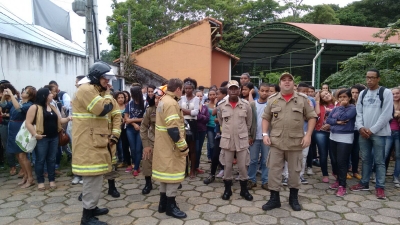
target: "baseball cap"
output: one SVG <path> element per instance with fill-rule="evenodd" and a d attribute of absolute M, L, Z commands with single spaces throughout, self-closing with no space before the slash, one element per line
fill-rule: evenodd
<path fill-rule="evenodd" d="M 288 77 L 292 79 L 293 81 L 294 79 L 293 75 L 292 75 L 289 73 L 284 73 L 280 76 L 280 80 L 279 78 L 280 82 L 284 77 Z"/>
<path fill-rule="evenodd" d="M 238 81 L 234 80 L 230 80 L 227 85 L 228 88 L 232 87 L 230 86 L 235 86 L 239 88 L 240 88 Z"/>

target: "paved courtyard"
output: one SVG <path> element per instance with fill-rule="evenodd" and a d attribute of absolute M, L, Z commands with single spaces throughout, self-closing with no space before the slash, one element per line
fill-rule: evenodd
<path fill-rule="evenodd" d="M 329 190 L 327 184 L 321 182 L 319 168 L 313 168 L 317 175 L 308 176 L 309 185 L 303 185 L 299 195 L 303 210 L 295 213 L 288 204 L 289 189 L 285 187 L 281 193 L 282 208 L 264 212 L 261 207 L 269 198 L 269 192 L 261 189 L 260 184 L 250 191 L 254 198 L 251 202 L 242 199 L 239 194 L 240 190 L 239 183 L 235 182 L 233 187 L 234 193 L 230 201 L 224 201 L 220 197 L 224 190 L 222 180 L 218 179 L 208 186 L 203 184 L 203 180 L 208 174 L 199 175 L 195 180 L 186 179 L 183 183 L 183 187 L 178 193 L 177 201 L 181 209 L 187 213 L 188 217 L 182 220 L 172 218 L 157 212 L 159 194 L 157 189 L 145 196 L 140 193 L 144 185 L 144 177 L 141 175 L 135 178 L 121 170 L 116 185 L 122 197 L 116 199 L 106 195 L 107 185 L 104 181 L 103 196 L 99 203 L 99 207 L 107 207 L 111 210 L 108 215 L 100 216 L 101 220 L 113 224 L 137 224 L 150 225 L 154 224 L 193 225 L 213 224 L 217 225 L 239 224 L 243 225 L 252 224 L 314 224 L 318 225 L 329 224 L 400 224 L 400 190 L 394 187 L 391 177 L 387 177 L 386 200 L 377 200 L 373 192 L 351 192 L 343 198 L 336 197 L 333 190 Z M 10 177 L 5 170 L 0 175 L 0 224 L 20 224 L 24 225 L 39 224 L 55 225 L 60 224 L 79 224 L 83 205 L 77 199 L 83 186 L 70 184 L 72 178 L 66 175 L 68 170 L 64 170 L 64 175 L 56 179 L 58 187 L 55 191 L 47 190 L 43 192 L 37 191 L 37 186 L 24 190 L 16 186 L 19 180 L 16 176 Z M 204 162 L 201 167 L 208 170 L 210 165 Z M 349 185 L 355 184 L 357 180 L 354 178 L 348 181 Z M 332 183 L 334 177 L 330 177 Z M 154 186 L 158 188 L 157 182 Z"/>

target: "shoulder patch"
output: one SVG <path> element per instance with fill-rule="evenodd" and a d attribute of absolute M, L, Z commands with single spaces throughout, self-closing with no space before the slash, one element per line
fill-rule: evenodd
<path fill-rule="evenodd" d="M 226 99 L 223 99 L 218 102 L 218 106 L 221 105 L 221 104 L 226 102 Z"/>
<path fill-rule="evenodd" d="M 277 96 L 278 92 L 268 97 L 269 100 L 271 98 Z"/>
<path fill-rule="evenodd" d="M 248 101 L 245 99 L 240 98 L 241 101 L 246 104 L 250 104 L 249 101 Z"/>
<path fill-rule="evenodd" d="M 303 93 L 297 92 L 298 95 L 304 97 L 308 99 L 308 96 Z"/>

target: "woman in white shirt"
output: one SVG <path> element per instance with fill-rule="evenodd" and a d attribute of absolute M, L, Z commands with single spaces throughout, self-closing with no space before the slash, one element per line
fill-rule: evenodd
<path fill-rule="evenodd" d="M 199 107 L 200 99 L 194 95 L 194 92 L 197 87 L 197 83 L 196 80 L 187 77 L 184 81 L 184 90 L 185 94 L 180 98 L 179 104 L 182 110 L 184 117 L 185 121 L 189 124 L 190 128 L 190 132 L 186 131 L 186 141 L 189 147 L 190 172 L 190 179 L 194 179 L 196 175 L 196 160 L 196 150 L 197 130 L 197 116 L 199 112 Z"/>

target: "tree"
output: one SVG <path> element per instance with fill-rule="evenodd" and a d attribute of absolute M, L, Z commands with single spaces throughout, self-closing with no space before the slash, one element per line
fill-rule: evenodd
<path fill-rule="evenodd" d="M 100 53 L 100 59 L 103 61 L 109 63 L 107 64 L 112 64 L 115 59 L 116 59 L 111 52 L 111 51 L 106 50 L 102 50 Z"/>
<path fill-rule="evenodd" d="M 303 3 L 304 0 L 282 0 L 282 1 L 284 4 L 283 8 L 282 6 L 282 11 L 290 11 L 288 12 L 292 15 L 281 19 L 285 22 L 300 22 L 301 17 L 301 13 L 310 11 L 312 8 L 312 6 L 304 4 Z"/>
<path fill-rule="evenodd" d="M 374 34 L 374 38 L 375 37 L 383 38 L 385 42 L 386 41 L 387 41 L 393 36 L 398 36 L 399 40 L 400 38 L 400 19 L 395 22 L 396 23 L 389 24 L 387 28 L 383 29 L 376 34 Z"/>
<path fill-rule="evenodd" d="M 272 72 L 268 73 L 260 72 L 259 75 L 263 82 L 273 84 L 279 84 L 279 80 L 282 73 L 276 72 Z M 301 82 L 301 77 L 299 76 L 294 76 L 294 81 L 296 84 L 300 82 Z"/>
<path fill-rule="evenodd" d="M 307 23 L 326 24 L 339 24 L 340 22 L 336 15 L 335 11 L 333 9 L 330 5 L 322 4 L 324 5 L 318 5 L 313 8 L 313 11 L 305 15 L 301 20 L 303 22 Z"/>

